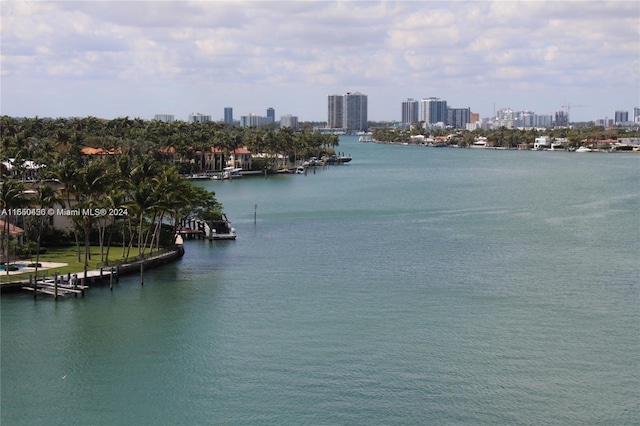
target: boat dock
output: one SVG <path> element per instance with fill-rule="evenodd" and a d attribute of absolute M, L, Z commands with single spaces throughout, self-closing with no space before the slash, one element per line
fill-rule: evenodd
<path fill-rule="evenodd" d="M 177 228 L 177 234 L 185 239 L 197 239 L 220 240 L 236 240 L 236 231 L 223 213 L 222 220 L 208 222 L 197 219 L 183 220 Z"/>
<path fill-rule="evenodd" d="M 34 297 L 38 294 L 45 294 L 54 296 L 54 298 L 67 296 L 68 295 L 73 295 L 77 297 L 79 294 L 84 296 L 85 290 L 89 288 L 88 286 L 80 285 L 58 284 L 57 286 L 51 279 L 51 282 L 39 281 L 36 285 L 31 287 L 27 286 L 23 286 L 21 289 L 34 292 Z"/>
<path fill-rule="evenodd" d="M 86 271 L 79 276 L 75 274 L 58 275 L 58 272 L 51 278 L 44 277 L 34 282 L 33 276 L 30 276 L 29 282 L 22 285 L 22 290 L 30 291 L 34 293 L 34 299 L 39 294 L 53 295 L 55 299 L 69 295 L 73 295 L 77 297 L 79 295 L 85 296 L 85 290 L 89 289 L 88 283 L 98 280 L 102 281 L 108 279 L 112 287 L 114 279 L 119 282 L 119 267 L 111 267 L 106 269 L 101 267 L 99 270 Z"/>

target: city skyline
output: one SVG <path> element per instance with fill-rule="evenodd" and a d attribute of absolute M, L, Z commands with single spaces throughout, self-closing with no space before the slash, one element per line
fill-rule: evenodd
<path fill-rule="evenodd" d="M 273 107 L 279 116 L 291 114 L 303 121 L 327 121 L 327 93 L 366 92 L 370 121 L 400 121 L 402 100 L 435 97 L 489 118 L 499 108 L 528 109 L 544 115 L 570 109 L 571 122 L 613 118 L 616 110 L 634 111 L 640 94 L 639 48 L 640 6 L 637 2 L 429 2 L 222 2 L 32 2 L 2 1 L 1 6 L 1 100 L 2 114 L 17 116 L 64 117 L 88 115 L 105 118 L 128 116 L 149 119 L 165 112 L 185 121 L 194 110 L 222 120 L 224 107 L 232 107 L 236 118 Z"/>

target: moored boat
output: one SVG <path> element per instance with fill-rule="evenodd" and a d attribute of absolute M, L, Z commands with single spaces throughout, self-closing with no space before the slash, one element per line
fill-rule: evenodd
<path fill-rule="evenodd" d="M 349 162 L 352 160 L 352 156 L 334 155 L 336 154 L 332 155 L 326 159 L 326 164 L 341 164 Z"/>

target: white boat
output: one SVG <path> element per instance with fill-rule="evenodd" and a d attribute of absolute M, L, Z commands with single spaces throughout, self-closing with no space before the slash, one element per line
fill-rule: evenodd
<path fill-rule="evenodd" d="M 227 167 L 223 169 L 223 173 L 222 178 L 225 179 L 230 179 L 241 178 L 242 176 L 241 174 L 242 168 L 228 167 Z"/>
<path fill-rule="evenodd" d="M 592 149 L 585 146 L 581 146 L 574 152 L 590 152 L 594 151 Z"/>

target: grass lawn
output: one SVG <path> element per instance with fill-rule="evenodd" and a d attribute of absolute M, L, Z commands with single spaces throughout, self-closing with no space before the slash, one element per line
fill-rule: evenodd
<path fill-rule="evenodd" d="M 38 276 L 41 277 L 42 275 L 53 276 L 57 270 L 60 274 L 73 273 L 79 273 L 84 271 L 84 247 L 81 247 L 81 262 L 77 262 L 77 249 L 74 245 L 70 247 L 62 247 L 48 248 L 47 253 L 39 255 L 39 263 L 47 262 L 66 263 L 69 265 L 62 267 L 57 267 L 53 269 L 38 270 Z M 99 269 L 98 264 L 101 264 L 100 250 L 99 246 L 91 246 L 91 260 L 89 260 L 87 270 Z M 28 272 L 20 274 L 15 274 L 7 275 L 4 271 L 0 271 L 0 282 L 7 282 L 28 279 L 33 272 Z M 122 248 L 116 248 L 112 247 L 109 253 L 109 259 L 110 263 L 123 259 L 121 256 L 122 252 Z M 36 262 L 36 255 L 32 255 L 31 259 L 25 259 L 17 262 Z M 132 248 L 130 260 L 137 254 L 137 249 Z"/>

